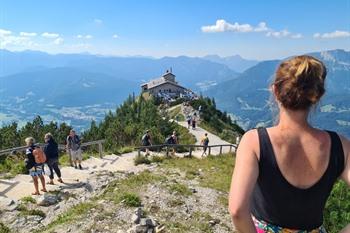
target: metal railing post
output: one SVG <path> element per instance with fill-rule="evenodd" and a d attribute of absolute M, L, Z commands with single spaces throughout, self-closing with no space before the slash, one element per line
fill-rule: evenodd
<path fill-rule="evenodd" d="M 219 153 L 221 156 L 222 152 L 222 144 L 220 147 L 220 153 Z"/>
<path fill-rule="evenodd" d="M 100 142 L 98 143 L 99 151 L 100 158 L 103 158 L 103 150 L 102 143 Z"/>

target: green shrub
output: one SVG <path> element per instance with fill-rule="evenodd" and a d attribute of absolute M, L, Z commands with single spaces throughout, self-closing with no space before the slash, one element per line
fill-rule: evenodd
<path fill-rule="evenodd" d="M 134 159 L 134 163 L 135 165 L 144 164 L 150 164 L 151 162 L 147 157 L 140 155 L 142 156 L 136 156 Z"/>
<path fill-rule="evenodd" d="M 134 149 L 135 148 L 126 146 L 124 147 L 123 147 L 118 150 L 118 154 L 122 154 L 129 153 L 134 151 Z"/>
<path fill-rule="evenodd" d="M 161 156 L 159 156 L 155 155 L 151 157 L 151 162 L 156 163 L 162 163 L 163 162 L 165 158 Z"/>
<path fill-rule="evenodd" d="M 141 206 L 141 200 L 139 196 L 137 194 L 133 193 L 125 193 L 120 197 L 120 201 L 127 206 L 132 207 L 137 207 Z"/>
<path fill-rule="evenodd" d="M 31 203 L 36 204 L 36 199 L 34 199 L 34 198 L 30 196 L 26 196 L 26 197 L 21 198 L 21 201 L 25 203 Z"/>
<path fill-rule="evenodd" d="M 334 186 L 330 196 L 326 204 L 326 207 L 324 213 L 324 225 L 328 232 L 332 233 L 333 232 L 338 232 L 347 225 L 350 221 L 350 191 L 346 184 L 342 181 L 338 181 Z"/>
<path fill-rule="evenodd" d="M 10 230 L 4 223 L 0 222 L 0 233 L 10 233 Z"/>

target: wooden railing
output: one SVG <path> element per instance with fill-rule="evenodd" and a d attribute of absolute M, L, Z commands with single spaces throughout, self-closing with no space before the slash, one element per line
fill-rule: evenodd
<path fill-rule="evenodd" d="M 189 157 L 193 156 L 192 155 L 193 150 L 196 148 L 200 148 L 204 149 L 205 146 L 201 145 L 192 145 L 172 144 L 163 144 L 161 145 L 157 145 L 145 146 L 137 147 L 134 149 L 138 150 L 138 155 L 141 156 L 141 151 L 145 150 L 146 149 L 160 151 L 164 148 L 165 148 L 166 152 L 166 156 L 169 156 L 169 150 L 170 148 L 174 148 L 176 152 L 177 147 L 178 148 L 189 148 L 188 153 L 189 151 Z M 235 144 L 224 144 L 220 145 L 207 145 L 208 155 L 211 155 L 212 149 L 212 148 L 216 148 L 219 147 L 219 154 L 222 154 L 223 150 L 223 147 L 229 147 L 229 153 L 234 152 L 236 151 L 237 147 L 237 145 Z"/>
<path fill-rule="evenodd" d="M 99 149 L 99 155 L 102 159 L 103 155 L 103 148 L 102 144 L 106 141 L 104 140 L 96 140 L 98 141 L 94 141 L 86 142 L 82 143 L 81 146 L 82 147 L 93 145 L 98 145 Z M 4 150 L 0 150 L 0 156 L 2 155 L 11 154 L 17 152 L 25 151 L 28 147 L 26 146 L 20 146 L 22 147 L 18 147 L 6 149 Z M 64 145 L 58 145 L 58 149 L 61 150 L 65 150 L 66 148 L 66 146 Z M 45 145 L 44 143 L 37 143 L 37 145 L 41 146 L 41 147 Z"/>

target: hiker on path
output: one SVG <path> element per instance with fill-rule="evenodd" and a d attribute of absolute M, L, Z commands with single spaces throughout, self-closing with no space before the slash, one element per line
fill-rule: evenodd
<path fill-rule="evenodd" d="M 193 114 L 191 119 L 192 125 L 192 126 L 193 131 L 196 127 L 196 122 L 197 114 L 195 111 L 194 114 Z"/>
<path fill-rule="evenodd" d="M 202 157 L 205 155 L 203 154 L 207 155 L 206 153 L 207 147 L 208 149 L 209 141 L 208 135 L 209 134 L 205 133 L 203 138 L 201 140 L 201 145 L 203 145 L 203 152 L 201 156 Z"/>
<path fill-rule="evenodd" d="M 187 115 L 186 120 L 188 125 L 188 129 L 190 129 L 191 125 L 191 116 L 189 115 Z"/>
<path fill-rule="evenodd" d="M 46 133 L 44 139 L 46 144 L 44 148 L 44 152 L 46 156 L 47 159 L 46 164 L 48 165 L 50 172 L 49 176 L 50 180 L 47 184 L 54 185 L 54 180 L 53 182 L 54 176 L 54 170 L 58 178 L 58 182 L 63 183 L 63 181 L 61 178 L 61 173 L 60 169 L 58 165 L 58 145 L 53 138 L 52 134 L 50 133 Z"/>
<path fill-rule="evenodd" d="M 172 135 L 166 138 L 166 144 L 170 145 L 174 145 L 178 144 L 178 139 L 176 135 L 176 131 L 173 131 Z M 172 156 L 175 156 L 175 147 L 171 147 L 172 149 L 172 153 L 171 151 Z"/>
<path fill-rule="evenodd" d="M 67 142 L 66 146 L 70 153 L 74 164 L 75 169 L 79 169 L 78 168 L 82 170 L 81 162 L 82 160 L 82 154 L 80 146 L 81 146 L 81 141 L 78 135 L 77 136 L 75 130 L 71 130 L 69 135 L 67 137 Z"/>
<path fill-rule="evenodd" d="M 142 137 L 142 141 L 141 139 L 142 145 L 143 146 L 150 146 L 152 145 L 150 132 L 148 129 L 145 134 Z M 149 149 L 150 148 L 146 148 L 145 152 L 145 156 L 148 156 L 150 154 Z"/>
<path fill-rule="evenodd" d="M 34 185 L 35 191 L 31 194 L 34 195 L 40 195 L 39 189 L 38 178 L 40 179 L 42 186 L 42 187 L 41 191 L 46 192 L 47 192 L 45 185 L 44 171 L 45 155 L 42 150 L 38 147 L 34 145 L 35 141 L 33 137 L 26 137 L 25 142 L 28 147 L 26 150 L 26 155 L 25 166 L 29 171 L 29 175 L 32 177 Z"/>
<path fill-rule="evenodd" d="M 291 58 L 282 62 L 277 69 L 271 89 L 279 108 L 279 120 L 276 126 L 268 128 L 260 128 L 251 130 L 245 133 L 241 140 L 237 151 L 229 198 L 229 211 L 232 217 L 237 232 L 271 232 L 315 232 L 322 233 L 326 232 L 323 223 L 323 214 L 326 202 L 331 192 L 333 185 L 341 178 L 350 188 L 350 140 L 332 131 L 322 130 L 314 127 L 308 122 L 309 114 L 319 102 L 325 91 L 326 67 L 321 61 L 311 56 L 304 55 Z M 350 224 L 341 231 L 342 232 L 350 232 Z"/>

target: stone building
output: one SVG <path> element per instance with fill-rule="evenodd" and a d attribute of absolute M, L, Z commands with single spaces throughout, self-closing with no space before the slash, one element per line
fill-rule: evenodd
<path fill-rule="evenodd" d="M 175 76 L 171 71 L 167 70 L 165 74 L 164 74 L 159 78 L 151 80 L 147 83 L 142 84 L 141 86 L 142 92 L 147 92 L 152 95 L 154 96 L 166 98 L 173 98 L 182 97 L 186 95 L 191 92 L 192 93 L 189 89 L 188 91 L 185 87 L 183 87 L 176 82 L 175 77 Z"/>

